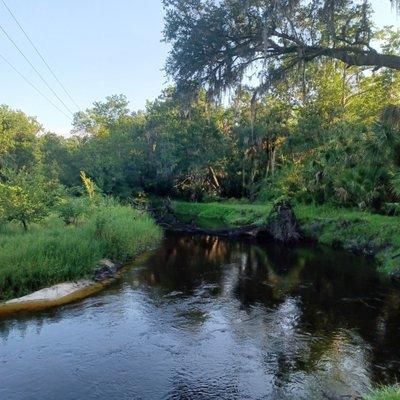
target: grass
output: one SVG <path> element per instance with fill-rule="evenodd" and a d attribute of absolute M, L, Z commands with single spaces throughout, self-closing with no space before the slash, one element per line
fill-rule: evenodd
<path fill-rule="evenodd" d="M 252 204 L 220 203 L 193 203 L 181 202 L 175 201 L 172 205 L 177 216 L 181 221 L 186 223 L 193 222 L 197 225 L 204 228 L 231 228 L 254 224 L 261 224 L 265 223 L 269 212 L 273 206 L 269 204 L 265 205 Z"/>
<path fill-rule="evenodd" d="M 396 385 L 392 385 L 394 386 L 390 386 L 379 388 L 375 390 L 370 394 L 366 396 L 364 396 L 363 400 L 400 400 L 400 386 Z"/>
<path fill-rule="evenodd" d="M 0 300 L 4 300 L 14 297 L 24 295 L 47 286 L 66 281 L 74 280 L 90 276 L 98 262 L 103 258 L 109 258 L 115 261 L 123 262 L 152 247 L 161 238 L 161 231 L 147 214 L 128 207 L 117 205 L 98 206 L 81 223 L 74 225 L 66 225 L 58 216 L 54 215 L 39 224 L 31 226 L 26 234 L 21 228 L 12 224 L 8 224 L 0 228 Z"/>
<path fill-rule="evenodd" d="M 353 251 L 375 256 L 383 273 L 387 275 L 399 267 L 400 263 L 400 257 L 396 257 L 400 252 L 400 218 L 386 216 L 348 209 L 338 209 L 327 206 L 303 205 L 295 205 L 295 212 L 305 236 L 313 239 L 322 244 L 340 247 Z M 265 224 L 273 204 L 197 203 L 173 202 L 173 207 L 177 217 L 184 222 L 192 222 L 204 228 L 235 227 L 251 224 Z"/>

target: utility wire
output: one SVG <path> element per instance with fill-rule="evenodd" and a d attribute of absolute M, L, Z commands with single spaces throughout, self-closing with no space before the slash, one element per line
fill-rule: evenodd
<path fill-rule="evenodd" d="M 51 100 L 27 78 L 10 62 L 1 54 L 0 53 L 0 58 L 14 70 L 22 79 L 32 87 L 45 99 L 54 107 L 63 114 L 70 120 L 72 118 L 68 115 Z"/>
<path fill-rule="evenodd" d="M 64 102 L 52 88 L 44 78 L 42 75 L 36 68 L 20 48 L 3 27 L 4 26 L 0 25 L 0 29 L 8 39 L 29 64 L 43 82 L 48 88 L 56 97 L 63 105 L 70 114 L 73 115 L 73 113 L 69 108 Z"/>
<path fill-rule="evenodd" d="M 14 14 L 8 6 L 5 0 L 1 0 L 3 4 L 7 10 L 27 39 L 35 51 L 41 59 L 54 78 L 78 110 L 80 109 L 80 108 L 73 98 L 70 93 L 65 87 L 58 77 L 56 75 L 45 59 L 44 57 L 35 45 Z"/>

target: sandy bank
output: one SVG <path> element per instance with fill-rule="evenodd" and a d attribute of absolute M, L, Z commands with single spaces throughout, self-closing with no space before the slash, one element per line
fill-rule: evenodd
<path fill-rule="evenodd" d="M 55 285 L 51 287 L 45 288 L 22 297 L 13 299 L 6 302 L 5 304 L 11 304 L 28 302 L 35 301 L 54 301 L 73 294 L 79 291 L 86 289 L 92 285 L 96 283 L 91 280 L 82 280 L 77 282 L 68 282 Z"/>
<path fill-rule="evenodd" d="M 0 305 L 0 317 L 20 311 L 35 311 L 66 304 L 89 296 L 101 290 L 115 279 L 118 275 L 118 271 L 122 265 L 117 265 L 106 259 L 100 261 L 94 272 L 94 279 L 84 279 L 77 281 L 60 283 L 50 287 L 44 288 L 19 298 L 12 299 Z"/>

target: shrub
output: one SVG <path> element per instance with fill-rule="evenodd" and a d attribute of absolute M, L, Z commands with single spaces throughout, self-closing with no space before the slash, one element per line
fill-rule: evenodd
<path fill-rule="evenodd" d="M 58 210 L 60 216 L 66 224 L 76 224 L 80 218 L 84 217 L 84 216 L 88 215 L 89 211 L 90 205 L 86 197 L 81 197 L 77 198 L 69 198 L 59 205 Z"/>

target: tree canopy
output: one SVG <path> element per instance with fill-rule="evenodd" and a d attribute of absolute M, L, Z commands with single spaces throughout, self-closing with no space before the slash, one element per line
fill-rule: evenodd
<path fill-rule="evenodd" d="M 377 51 L 372 44 L 378 33 L 373 26 L 371 5 L 368 1 L 342 0 L 224 0 L 220 1 L 208 0 L 164 0 L 166 11 L 164 40 L 172 45 L 166 67 L 167 71 L 183 89 L 205 86 L 213 93 L 217 93 L 226 88 L 231 88 L 243 83 L 246 74 L 257 78 L 257 91 L 263 92 L 274 82 L 283 78 L 289 72 L 296 68 L 303 68 L 305 63 L 326 58 L 339 60 L 350 66 L 359 66 L 372 67 L 376 70 L 382 67 L 400 70 L 400 56 L 387 46 L 383 46 L 383 53 Z"/>

